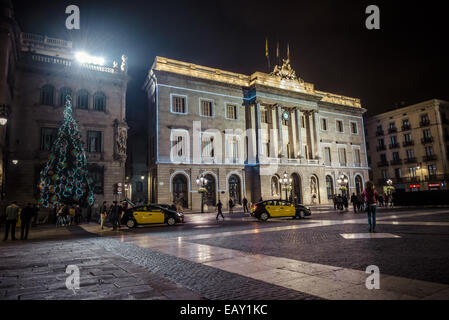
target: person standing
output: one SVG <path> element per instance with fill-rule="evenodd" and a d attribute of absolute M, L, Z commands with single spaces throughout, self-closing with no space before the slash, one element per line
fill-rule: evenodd
<path fill-rule="evenodd" d="M 379 207 L 383 207 L 384 201 L 383 195 L 381 194 L 380 194 L 378 199 L 379 205 Z"/>
<path fill-rule="evenodd" d="M 21 220 L 21 240 L 27 240 L 29 232 L 31 221 L 33 217 L 34 213 L 33 207 L 31 203 L 28 203 L 26 207 L 22 209 L 20 216 Z"/>
<path fill-rule="evenodd" d="M 223 203 L 222 205 L 221 200 L 219 200 L 217 204 L 217 210 L 218 212 L 216 218 L 217 222 L 219 219 L 219 215 L 221 215 L 221 216 L 224 221 L 224 217 L 222 211 Z"/>
<path fill-rule="evenodd" d="M 246 197 L 244 197 L 243 200 L 242 199 L 244 213 L 247 212 L 249 212 L 248 205 L 248 199 L 247 201 Z"/>
<path fill-rule="evenodd" d="M 15 236 L 15 229 L 19 214 L 19 208 L 17 205 L 17 201 L 13 201 L 12 204 L 11 204 L 7 207 L 5 212 L 6 216 L 5 235 L 3 241 L 6 241 L 8 238 L 9 230 L 11 230 L 11 239 L 13 240 L 17 240 Z"/>
<path fill-rule="evenodd" d="M 81 215 L 81 209 L 79 205 L 80 204 L 76 204 L 75 207 L 75 222 L 78 226 L 81 222 L 82 213 Z"/>
<path fill-rule="evenodd" d="M 234 204 L 232 199 L 229 199 L 229 214 L 232 214 L 233 212 L 233 208 Z"/>
<path fill-rule="evenodd" d="M 365 185 L 365 189 L 363 190 L 362 195 L 368 207 L 367 209 L 367 213 L 369 228 L 369 232 L 375 232 L 376 222 L 376 208 L 377 200 L 379 196 L 378 192 L 375 190 L 374 185 L 371 181 L 367 181 Z"/>
<path fill-rule="evenodd" d="M 112 223 L 113 231 L 117 230 L 117 226 L 118 226 L 121 213 L 121 208 L 117 203 L 117 201 L 113 201 L 113 205 L 111 207 L 109 211 L 109 215 Z"/>
<path fill-rule="evenodd" d="M 356 197 L 355 193 L 353 193 L 350 200 L 353 206 L 354 213 L 357 213 L 357 195 Z"/>
<path fill-rule="evenodd" d="M 104 222 L 107 216 L 107 203 L 105 200 L 99 210 L 100 218 L 100 224 L 102 231 L 104 228 Z"/>
<path fill-rule="evenodd" d="M 343 202 L 345 209 L 345 211 L 348 211 L 348 205 L 349 207 L 348 202 L 348 198 L 346 194 L 343 194 Z"/>
<path fill-rule="evenodd" d="M 332 197 L 334 208 L 335 211 L 337 208 L 337 201 L 338 203 L 337 195 L 334 194 Z"/>

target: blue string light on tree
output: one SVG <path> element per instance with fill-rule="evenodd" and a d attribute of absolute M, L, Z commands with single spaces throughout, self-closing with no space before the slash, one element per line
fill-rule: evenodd
<path fill-rule="evenodd" d="M 84 148 L 84 144 L 81 140 L 82 136 L 79 130 L 78 125 L 72 115 L 71 97 L 67 95 L 66 100 L 64 114 L 64 119 L 51 150 L 47 163 L 40 173 L 40 181 L 39 185 L 40 193 L 40 204 L 47 208 L 51 208 L 59 203 L 70 204 L 77 203 L 82 204 L 87 203 L 91 205 L 94 201 L 93 189 L 92 187 L 93 181 L 88 175 L 86 154 Z"/>

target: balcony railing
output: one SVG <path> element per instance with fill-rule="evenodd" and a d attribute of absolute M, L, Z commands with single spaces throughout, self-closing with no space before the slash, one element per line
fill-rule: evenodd
<path fill-rule="evenodd" d="M 356 162 L 355 164 L 354 162 L 354 167 L 361 167 L 361 163 L 360 162 Z"/>
<path fill-rule="evenodd" d="M 423 144 L 432 143 L 434 141 L 433 137 L 424 137 L 421 139 L 421 143 Z"/>
<path fill-rule="evenodd" d="M 390 164 L 393 165 L 398 165 L 402 164 L 402 159 L 394 159 L 390 161 Z"/>
<path fill-rule="evenodd" d="M 408 158 L 404 159 L 404 162 L 407 163 L 417 163 L 417 158 L 415 157 L 411 157 L 413 158 Z"/>
<path fill-rule="evenodd" d="M 430 124 L 430 120 L 421 120 L 420 123 L 420 127 L 422 127 L 429 126 Z"/>
<path fill-rule="evenodd" d="M 376 136 L 383 136 L 384 134 L 383 130 L 377 130 L 376 132 Z"/>
<path fill-rule="evenodd" d="M 397 128 L 395 127 L 389 127 L 388 129 L 388 133 L 391 134 L 392 133 L 396 133 L 397 132 Z"/>
<path fill-rule="evenodd" d="M 381 151 L 386 150 L 386 146 L 384 145 L 380 146 L 377 146 L 376 149 L 377 151 Z"/>
<path fill-rule="evenodd" d="M 409 124 L 407 125 L 402 125 L 401 127 L 402 131 L 407 131 L 411 130 L 411 126 Z"/>
<path fill-rule="evenodd" d="M 437 160 L 437 155 L 433 154 L 431 155 L 426 155 L 423 157 L 423 161 L 433 161 Z"/>
<path fill-rule="evenodd" d="M 414 141 L 412 140 L 407 140 L 409 141 L 405 140 L 407 141 L 403 141 L 403 144 L 402 142 L 403 147 L 409 146 L 413 146 L 414 145 Z"/>
<path fill-rule="evenodd" d="M 378 167 L 384 167 L 389 165 L 388 162 L 389 161 L 381 161 L 377 163 Z"/>
<path fill-rule="evenodd" d="M 400 144 L 399 143 L 395 143 L 393 144 L 389 144 L 389 149 L 395 149 L 400 148 Z"/>

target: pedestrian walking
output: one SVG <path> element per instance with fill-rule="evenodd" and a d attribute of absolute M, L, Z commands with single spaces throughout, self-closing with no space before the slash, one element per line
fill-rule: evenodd
<path fill-rule="evenodd" d="M 222 211 L 223 203 L 222 205 L 221 200 L 219 200 L 216 207 L 217 207 L 217 211 L 218 211 L 216 218 L 217 222 L 219 219 L 220 214 L 221 216 L 224 221 L 224 217 Z"/>
<path fill-rule="evenodd" d="M 107 203 L 105 200 L 99 210 L 100 218 L 100 224 L 102 231 L 104 228 L 104 223 L 107 216 Z"/>
<path fill-rule="evenodd" d="M 109 211 L 109 215 L 112 223 L 113 231 L 117 230 L 117 226 L 119 226 L 119 221 L 121 214 L 122 209 L 120 208 L 122 207 L 117 204 L 117 201 L 113 201 L 113 205 L 111 207 Z"/>
<path fill-rule="evenodd" d="M 73 205 L 71 205 L 68 210 L 69 215 L 68 216 L 69 222 L 69 226 L 73 224 L 75 221 L 75 213 L 76 213 L 75 209 Z"/>
<path fill-rule="evenodd" d="M 178 212 L 183 213 L 183 199 L 181 198 L 179 198 L 176 203 L 177 211 Z"/>
<path fill-rule="evenodd" d="M 357 197 L 357 203 L 358 211 L 360 212 L 364 211 L 364 202 L 363 198 L 361 194 L 358 194 Z"/>
<path fill-rule="evenodd" d="M 369 228 L 369 232 L 375 232 L 376 222 L 376 214 L 377 200 L 379 196 L 378 192 L 375 189 L 374 185 L 371 181 L 367 181 L 365 185 L 365 189 L 363 190 L 362 195 L 364 198 L 365 202 L 367 205 L 367 213 Z"/>
<path fill-rule="evenodd" d="M 63 204 L 62 204 L 56 204 L 55 208 L 56 214 L 56 227 L 63 226 L 65 225 L 64 206 Z"/>
<path fill-rule="evenodd" d="M 233 214 L 233 211 L 234 203 L 232 199 L 229 199 L 229 214 Z"/>
<path fill-rule="evenodd" d="M 29 232 L 31 221 L 34 215 L 34 212 L 33 207 L 31 203 L 28 203 L 26 207 L 22 209 L 21 214 L 20 212 L 21 224 L 21 240 L 27 240 Z"/>
<path fill-rule="evenodd" d="M 334 208 L 335 211 L 337 208 L 338 203 L 338 199 L 337 195 L 334 194 L 332 197 Z"/>
<path fill-rule="evenodd" d="M 357 195 L 356 197 L 355 193 L 353 193 L 350 199 L 351 202 L 353 206 L 354 213 L 357 213 Z"/>
<path fill-rule="evenodd" d="M 345 208 L 345 211 L 348 211 L 348 206 L 349 206 L 348 202 L 348 198 L 345 193 L 342 198 L 343 199 L 343 203 Z"/>
<path fill-rule="evenodd" d="M 390 208 L 393 208 L 393 194 L 390 192 L 388 195 L 388 201 L 390 204 Z"/>
<path fill-rule="evenodd" d="M 6 209 L 5 213 L 6 217 L 5 234 L 3 241 L 6 241 L 8 238 L 9 232 L 11 229 L 11 239 L 13 240 L 17 240 L 15 236 L 15 230 L 17 222 L 19 215 L 19 208 L 17 204 L 17 201 L 13 201 Z"/>
<path fill-rule="evenodd" d="M 248 205 L 248 201 L 245 196 L 242 201 L 244 214 L 245 212 L 249 212 Z"/>

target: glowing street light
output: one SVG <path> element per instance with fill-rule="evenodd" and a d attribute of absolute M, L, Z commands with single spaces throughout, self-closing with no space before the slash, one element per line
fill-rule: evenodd
<path fill-rule="evenodd" d="M 101 57 L 97 57 L 91 56 L 84 52 L 77 52 L 75 55 L 76 60 L 81 63 L 86 63 L 90 64 L 103 65 L 105 64 L 105 59 Z"/>
<path fill-rule="evenodd" d="M 290 188 L 291 190 L 292 178 L 287 178 L 288 176 L 287 172 L 284 172 L 282 181 L 285 191 L 286 199 L 288 202 L 288 196 L 287 192 Z"/>
<path fill-rule="evenodd" d="M 208 180 L 204 178 L 204 177 L 201 173 L 201 176 L 197 177 L 196 182 L 199 188 L 198 190 L 201 194 L 201 213 L 204 213 L 204 195 L 207 191 L 205 188 L 206 183 L 207 185 Z"/>

